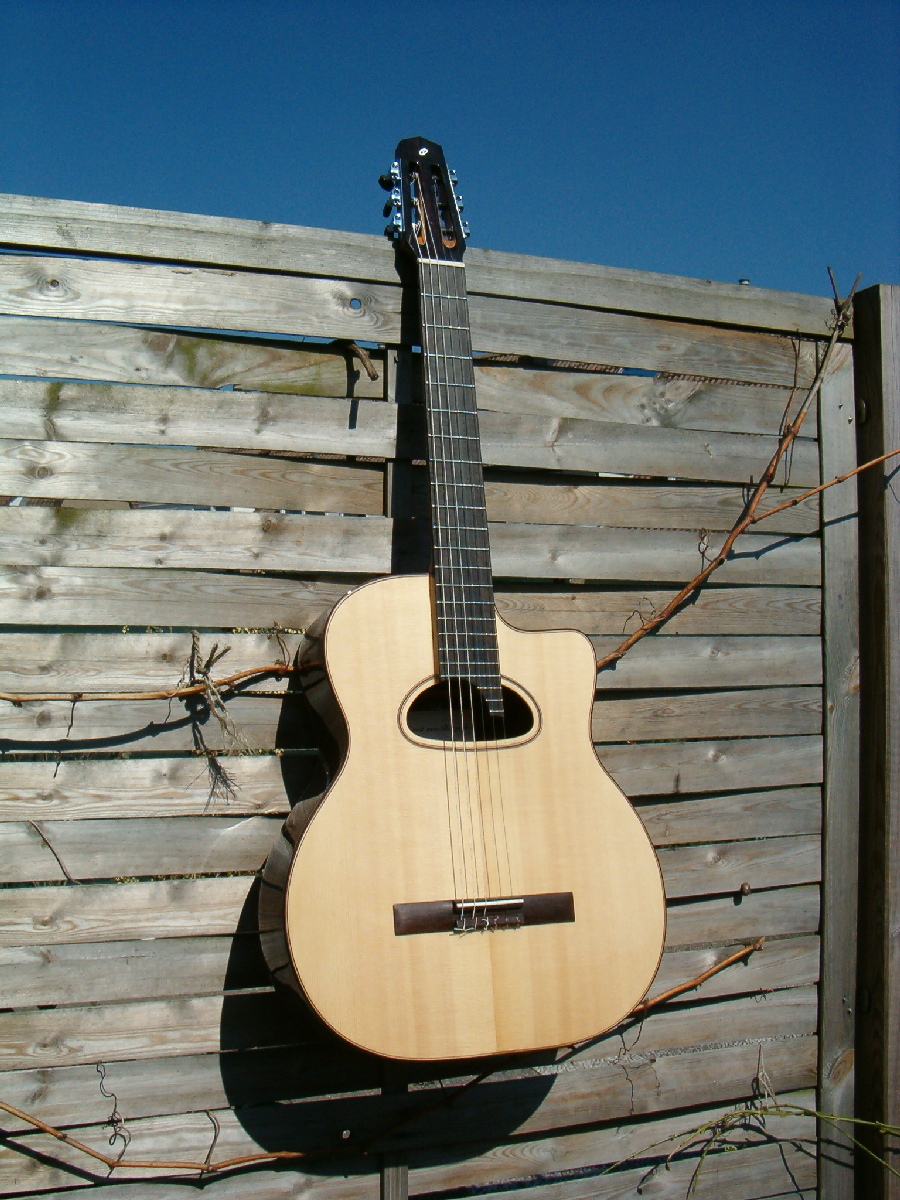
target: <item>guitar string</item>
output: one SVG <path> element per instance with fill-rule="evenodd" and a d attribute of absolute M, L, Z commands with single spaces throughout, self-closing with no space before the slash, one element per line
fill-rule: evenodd
<path fill-rule="evenodd" d="M 485 750 L 479 758 L 476 744 L 476 765 L 481 818 L 484 826 L 484 810 L 482 792 L 482 768 L 486 776 L 487 792 L 497 885 L 492 889 L 488 880 L 485 897 L 504 894 L 500 844 L 492 770 L 492 764 L 496 769 L 498 780 L 498 795 L 503 796 L 499 789 L 501 764 L 496 734 L 491 739 L 490 730 L 496 730 L 496 721 L 490 711 L 483 691 L 475 686 L 472 691 L 473 721 L 473 737 L 475 722 L 474 707 L 477 700 L 480 712 Z M 474 374 L 471 364 L 471 346 L 468 334 L 469 323 L 464 271 L 457 271 L 454 281 L 458 284 L 453 299 L 451 347 L 455 354 L 454 361 L 461 383 L 474 385 Z M 463 413 L 466 441 L 479 449 L 467 452 L 472 459 L 481 459 L 478 414 L 473 402 L 474 386 L 469 389 L 473 396 L 460 401 L 458 407 Z M 489 630 L 482 631 L 480 623 L 469 620 L 469 630 L 476 640 L 475 654 L 485 668 L 496 649 L 496 627 L 493 640 Z M 473 529 L 473 534 L 487 531 L 482 468 L 476 504 L 471 505 L 473 513 L 477 506 L 484 515 L 482 530 Z M 490 616 L 494 617 L 492 601 L 486 606 L 483 592 L 487 585 L 480 583 L 477 587 L 481 594 L 473 600 L 476 611 L 483 617 L 487 606 L 491 609 Z M 495 642 L 485 647 L 478 647 L 478 639 Z M 488 851 L 485 843 L 486 875 L 488 871 Z M 471 534 L 468 540 L 470 546 L 476 539 Z M 473 473 L 480 474 L 477 466 Z M 499 656 L 497 662 L 499 682 Z"/>
<path fill-rule="evenodd" d="M 476 793 L 485 878 L 485 887 L 478 889 L 486 900 L 494 890 L 502 894 L 502 875 L 497 827 L 497 807 L 494 800 L 490 754 L 479 753 L 479 741 L 476 726 L 477 702 L 485 729 L 483 749 L 490 751 L 490 741 L 487 735 L 488 719 L 483 691 L 472 680 L 472 666 L 487 668 L 492 649 L 469 644 L 460 647 L 458 627 L 455 632 L 457 659 L 468 667 L 470 730 L 464 730 L 464 759 L 468 783 L 474 766 L 474 789 Z M 476 457 L 480 461 L 480 445 L 478 456 L 471 449 L 471 442 L 478 444 L 477 412 L 459 398 L 458 407 L 454 402 L 453 385 L 468 382 L 458 376 L 466 374 L 463 364 L 463 354 L 471 362 L 471 351 L 465 336 L 468 326 L 467 306 L 465 302 L 464 273 L 462 266 L 446 264 L 442 267 L 447 279 L 441 279 L 442 268 L 436 265 L 430 268 L 431 280 L 437 273 L 441 286 L 431 294 L 438 297 L 441 304 L 441 328 L 439 353 L 442 359 L 446 406 L 446 425 L 449 438 L 453 439 L 453 426 L 462 424 L 453 420 L 456 407 L 460 409 L 466 426 L 464 434 L 457 434 L 458 441 L 466 440 L 474 466 Z M 463 635 L 467 632 L 477 639 L 481 631 L 474 628 L 475 622 L 466 611 L 468 604 L 479 605 L 466 586 L 462 559 L 463 551 L 481 550 L 487 548 L 474 545 L 479 529 L 463 524 L 460 504 L 459 473 L 478 474 L 477 465 L 474 472 L 464 472 L 462 454 L 457 452 L 451 441 L 451 469 L 453 473 L 455 525 L 459 552 L 460 595 L 463 612 Z M 487 780 L 487 788 L 497 885 L 495 890 L 490 887 L 490 857 L 483 794 L 485 773 Z M 460 678 L 460 706 L 463 723 L 465 719 L 462 683 Z M 466 733 L 471 734 L 472 762 L 469 761 Z M 476 500 L 484 500 L 483 485 Z M 451 279 L 455 282 L 452 290 L 448 285 Z M 486 923 L 487 909 L 481 919 Z M 474 431 L 469 429 L 470 421 L 475 427 Z M 454 582 L 454 614 L 456 601 Z M 473 916 L 477 922 L 477 912 L 473 910 Z M 500 766 L 498 758 L 497 766 L 499 775 Z M 439 257 L 432 250 L 433 258 Z M 463 282 L 462 295 L 459 286 Z M 470 512 L 476 507 L 470 504 Z"/>
<path fill-rule="evenodd" d="M 459 693 L 459 726 L 463 739 L 463 760 L 461 765 L 460 759 L 452 675 L 446 679 L 450 727 L 451 749 L 456 796 L 457 819 L 460 835 L 460 854 L 462 862 L 463 888 L 462 898 L 466 900 L 477 888 L 477 856 L 471 818 L 471 802 L 467 805 L 473 853 L 473 889 L 469 884 L 466 841 L 462 811 L 462 789 L 460 783 L 460 766 L 465 770 L 468 789 L 468 775 L 465 751 L 461 685 L 457 682 Z M 447 501 L 446 468 L 435 461 L 435 452 L 446 462 L 445 439 L 437 405 L 430 402 L 427 406 L 428 424 L 432 442 L 430 460 L 432 464 L 433 498 L 437 508 L 435 526 L 438 530 L 442 500 Z M 420 262 L 420 288 L 423 310 L 423 348 L 426 368 L 425 377 L 429 387 L 433 386 L 428 353 L 429 327 L 428 315 L 430 309 L 432 331 L 436 328 L 431 266 Z M 440 537 L 435 552 L 435 566 L 440 594 L 440 606 L 435 606 L 436 616 L 442 610 L 446 613 L 446 576 L 449 571 L 454 633 L 457 623 L 455 590 L 453 586 L 452 555 L 440 545 Z M 427 243 L 431 237 L 426 217 L 421 177 L 415 173 L 418 196 L 420 226 Z M 437 253 L 431 243 L 427 248 L 432 259 Z M 417 250 L 423 243 L 416 237 Z"/>

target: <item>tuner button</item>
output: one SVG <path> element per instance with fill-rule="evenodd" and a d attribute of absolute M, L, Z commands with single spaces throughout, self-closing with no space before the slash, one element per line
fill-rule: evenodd
<path fill-rule="evenodd" d="M 462 230 L 464 238 L 468 239 L 470 235 L 470 228 L 468 222 L 462 222 Z"/>
<path fill-rule="evenodd" d="M 383 210 L 383 216 L 386 218 L 390 216 L 393 210 L 393 201 L 389 199 L 385 204 Z"/>
<path fill-rule="evenodd" d="M 379 185 L 386 191 L 391 191 L 395 185 L 395 179 L 389 174 L 381 174 L 378 178 Z"/>
<path fill-rule="evenodd" d="M 452 169 L 449 169 L 448 176 L 451 182 L 455 184 L 458 180 L 458 176 L 456 171 Z"/>

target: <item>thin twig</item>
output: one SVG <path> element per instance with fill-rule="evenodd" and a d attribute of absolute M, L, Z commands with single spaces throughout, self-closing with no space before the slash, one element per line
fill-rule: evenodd
<path fill-rule="evenodd" d="M 281 1160 L 323 1158 L 352 1153 L 366 1156 L 378 1152 L 373 1148 L 401 1128 L 454 1103 L 500 1069 L 494 1066 L 451 1091 L 443 1093 L 437 1101 L 413 1108 L 360 1144 L 352 1145 L 343 1140 L 333 1146 L 311 1151 L 279 1151 L 263 1152 L 227 1159 L 214 1164 L 210 1161 L 213 1145 L 204 1161 L 162 1160 L 123 1160 L 121 1156 L 115 1158 L 89 1146 L 61 1130 L 18 1108 L 0 1100 L 0 1110 L 102 1163 L 111 1171 L 116 1168 L 148 1170 L 180 1170 L 196 1172 L 204 1176 L 260 1163 Z M 673 996 L 698 986 L 707 979 L 760 949 L 763 943 L 762 938 L 685 983 L 637 1006 L 623 1020 L 628 1020 L 664 1003 Z"/>
<path fill-rule="evenodd" d="M 35 701 L 49 702 L 54 701 L 74 702 L 91 701 L 127 701 L 169 699 L 206 694 L 208 683 L 200 681 L 165 689 L 143 691 L 87 692 L 0 693 L 0 699 L 17 705 Z M 255 667 L 251 667 L 211 681 L 219 693 L 228 690 L 236 684 L 257 676 L 272 675 L 281 677 L 292 673 L 294 668 L 281 662 Z"/>

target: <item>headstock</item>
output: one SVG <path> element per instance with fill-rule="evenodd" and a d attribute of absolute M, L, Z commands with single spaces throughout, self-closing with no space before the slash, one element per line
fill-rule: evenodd
<path fill-rule="evenodd" d="M 386 235 L 401 245 L 417 259 L 425 258 L 459 262 L 463 256 L 469 229 L 467 223 L 461 222 L 462 198 L 455 193 L 456 173 L 448 170 L 441 146 L 423 138 L 409 138 L 398 143 L 390 173 L 380 177 L 379 183 L 392 194 L 385 207 L 384 215 L 392 218 L 385 231 Z"/>

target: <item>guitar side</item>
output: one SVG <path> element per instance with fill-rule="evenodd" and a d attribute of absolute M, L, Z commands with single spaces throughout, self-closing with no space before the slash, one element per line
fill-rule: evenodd
<path fill-rule="evenodd" d="M 310 1004 L 342 1038 L 386 1057 L 421 1060 L 469 1057 L 558 1046 L 598 1035 L 619 1021 L 644 996 L 658 968 L 665 932 L 665 902 L 658 862 L 641 821 L 596 758 L 589 733 L 596 658 L 588 640 L 574 631 L 523 632 L 497 621 L 501 671 L 532 700 L 539 718 L 531 735 L 512 745 L 444 752 L 440 743 L 422 744 L 403 729 L 403 701 L 435 673 L 429 577 L 395 576 L 365 585 L 341 600 L 329 619 L 324 641 L 326 667 L 346 724 L 349 745 L 340 771 L 296 847 L 285 894 L 285 934 L 296 975 Z M 394 925 L 394 905 L 433 903 L 461 896 L 572 894 L 575 921 L 460 933 L 431 932 L 399 937 Z"/>

